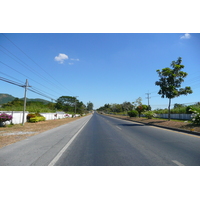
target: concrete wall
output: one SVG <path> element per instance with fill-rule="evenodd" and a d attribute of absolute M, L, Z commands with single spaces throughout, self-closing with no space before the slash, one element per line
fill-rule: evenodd
<path fill-rule="evenodd" d="M 13 116 L 12 121 L 6 121 L 5 124 L 10 124 L 12 122 L 14 124 L 18 124 L 22 123 L 23 113 L 23 111 L 0 111 L 0 113 L 5 113 Z M 63 112 L 59 112 L 55 113 L 39 113 L 46 118 L 46 120 L 62 119 L 63 118 L 72 117 L 72 115 L 71 114 L 67 114 Z M 27 122 L 26 118 L 29 113 L 28 111 L 26 112 L 25 113 L 25 118 L 24 122 Z M 77 115 L 75 117 L 81 116 L 79 114 L 75 114 Z"/>
<path fill-rule="evenodd" d="M 11 121 L 7 121 L 4 123 L 9 124 L 12 122 L 14 124 L 18 124 L 22 123 L 23 113 L 23 111 L 0 111 L 0 113 L 5 113 L 13 116 L 12 120 Z M 30 112 L 25 112 L 25 118 L 24 122 L 26 122 L 26 118 L 29 113 Z"/>

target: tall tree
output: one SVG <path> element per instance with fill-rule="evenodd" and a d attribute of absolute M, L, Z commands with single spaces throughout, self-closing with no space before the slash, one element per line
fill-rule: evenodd
<path fill-rule="evenodd" d="M 129 102 L 125 102 L 127 101 L 123 102 L 122 107 L 125 112 L 127 112 L 133 109 L 133 105 Z"/>
<path fill-rule="evenodd" d="M 62 109 L 62 110 L 67 112 L 68 111 L 73 112 L 75 107 L 75 104 L 77 100 L 76 101 L 76 97 L 68 96 L 62 96 L 58 98 L 56 102 L 57 102 L 56 104 L 56 108 L 58 109 Z"/>
<path fill-rule="evenodd" d="M 181 83 L 184 82 L 184 78 L 188 75 L 186 72 L 181 71 L 184 67 L 184 65 L 181 65 L 182 59 L 180 56 L 177 60 L 178 61 L 172 61 L 171 66 L 173 68 L 164 68 L 161 70 L 156 70 L 160 78 L 158 82 L 157 80 L 155 83 L 155 85 L 160 86 L 160 89 L 158 93 L 162 98 L 166 98 L 165 97 L 169 99 L 168 114 L 168 120 L 170 120 L 170 113 L 171 99 L 172 99 L 181 95 L 185 95 L 193 93 L 192 92 L 191 87 L 189 87 L 181 88 Z"/>
<path fill-rule="evenodd" d="M 93 109 L 93 103 L 89 101 L 87 104 L 87 109 L 88 111 L 92 111 Z"/>

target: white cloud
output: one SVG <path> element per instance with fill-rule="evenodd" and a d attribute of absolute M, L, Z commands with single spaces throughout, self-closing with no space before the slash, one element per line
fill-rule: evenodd
<path fill-rule="evenodd" d="M 77 59 L 71 58 L 71 60 L 75 61 L 79 61 L 79 59 Z"/>
<path fill-rule="evenodd" d="M 69 65 L 73 65 L 75 63 L 68 63 Z"/>
<path fill-rule="evenodd" d="M 189 33 L 185 33 L 184 35 L 179 38 L 182 39 L 187 39 L 191 38 L 191 35 Z"/>
<path fill-rule="evenodd" d="M 68 59 L 68 56 L 65 54 L 59 53 L 59 55 L 54 58 L 55 60 L 56 61 L 57 61 L 61 64 L 65 63 L 64 62 L 64 60 Z"/>

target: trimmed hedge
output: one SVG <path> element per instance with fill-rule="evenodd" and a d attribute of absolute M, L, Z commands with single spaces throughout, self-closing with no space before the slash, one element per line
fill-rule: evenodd
<path fill-rule="evenodd" d="M 42 116 L 43 117 L 36 117 L 30 118 L 29 122 L 35 122 L 33 123 L 41 121 L 45 121 L 46 118 Z"/>
<path fill-rule="evenodd" d="M 38 113 L 33 114 L 35 113 L 30 113 L 32 114 L 28 114 L 27 117 L 27 121 L 30 122 L 35 122 L 33 123 L 41 121 L 45 121 L 47 119 L 45 117 Z"/>

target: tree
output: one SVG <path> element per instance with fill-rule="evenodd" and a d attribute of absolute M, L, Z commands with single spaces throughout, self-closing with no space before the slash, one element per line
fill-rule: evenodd
<path fill-rule="evenodd" d="M 184 67 L 184 65 L 181 65 L 182 59 L 180 56 L 177 60 L 178 61 L 172 61 L 171 65 L 172 69 L 170 68 L 164 68 L 161 70 L 156 70 L 160 78 L 158 82 L 157 80 L 155 83 L 155 85 L 160 86 L 160 90 L 159 90 L 158 94 L 161 95 L 161 98 L 165 98 L 165 97 L 169 99 L 168 114 L 168 119 L 170 122 L 170 113 L 171 99 L 172 99 L 181 95 L 185 95 L 193 93 L 192 92 L 191 87 L 189 87 L 181 88 L 181 83 L 184 82 L 184 78 L 188 75 L 186 72 L 181 71 Z"/>
<path fill-rule="evenodd" d="M 142 98 L 140 97 L 138 98 L 137 98 L 135 102 L 132 102 L 134 110 L 135 109 L 137 108 L 137 106 L 142 105 Z"/>
<path fill-rule="evenodd" d="M 129 111 L 133 110 L 133 105 L 129 102 L 125 102 L 127 101 L 123 102 L 122 107 L 123 111 L 127 112 L 128 114 L 128 110 Z"/>
<path fill-rule="evenodd" d="M 139 118 L 141 115 L 141 113 L 148 110 L 148 105 L 141 105 L 137 106 L 135 110 L 137 110 L 139 114 Z"/>
<path fill-rule="evenodd" d="M 89 101 L 87 104 L 87 109 L 88 111 L 92 111 L 93 109 L 93 103 Z"/>
<path fill-rule="evenodd" d="M 75 108 L 75 102 L 77 101 L 76 98 L 77 97 L 67 96 L 62 96 L 58 98 L 56 102 L 57 102 L 56 104 L 56 108 L 58 109 L 62 109 L 63 111 L 70 112 L 74 112 Z"/>

